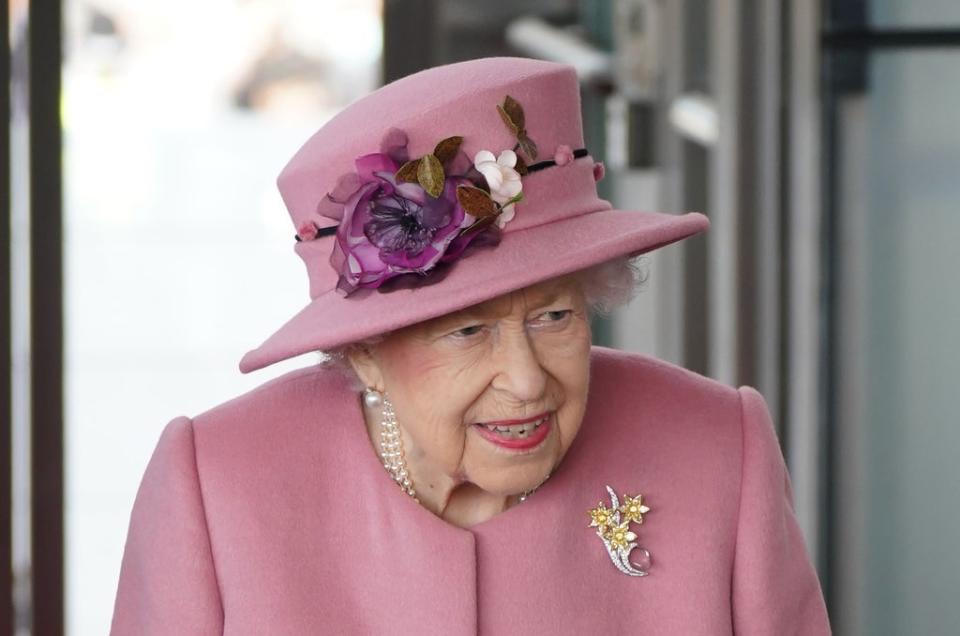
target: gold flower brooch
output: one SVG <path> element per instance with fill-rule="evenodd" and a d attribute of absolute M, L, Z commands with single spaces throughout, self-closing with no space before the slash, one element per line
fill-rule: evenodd
<path fill-rule="evenodd" d="M 598 502 L 598 506 L 588 511 L 591 519 L 589 527 L 595 527 L 597 535 L 601 538 L 612 562 L 623 573 L 630 576 L 647 576 L 651 561 L 651 555 L 647 550 L 636 543 L 637 535 L 630 530 L 629 523 L 634 522 L 642 525 L 645 514 L 651 509 L 643 503 L 641 493 L 633 497 L 624 494 L 624 502 L 620 503 L 614 490 L 608 485 L 606 488 L 611 500 L 611 507 L 607 508 L 602 502 Z M 630 561 L 630 555 L 635 549 L 640 557 L 635 561 Z"/>

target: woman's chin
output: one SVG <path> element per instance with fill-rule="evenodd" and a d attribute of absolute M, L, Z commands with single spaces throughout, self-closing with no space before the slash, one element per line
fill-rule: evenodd
<path fill-rule="evenodd" d="M 484 431 L 474 430 L 470 431 L 467 452 L 475 459 L 467 465 L 468 480 L 489 493 L 503 496 L 518 495 L 532 490 L 541 484 L 551 473 L 559 455 L 559 439 L 555 425 L 555 418 L 550 418 L 547 431 L 542 440 L 534 440 L 534 445 L 524 444 L 519 448 L 506 446 L 491 440 Z"/>
<path fill-rule="evenodd" d="M 499 496 L 509 496 L 518 495 L 535 490 L 550 474 L 554 466 L 553 456 L 544 455 L 532 462 L 530 458 L 521 464 L 512 466 L 486 467 L 481 470 L 471 471 L 469 481 L 481 489 L 491 494 Z"/>

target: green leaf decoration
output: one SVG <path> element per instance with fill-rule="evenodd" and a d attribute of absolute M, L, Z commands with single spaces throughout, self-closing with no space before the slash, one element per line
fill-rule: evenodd
<path fill-rule="evenodd" d="M 428 154 L 421 158 L 417 170 L 417 181 L 431 197 L 438 198 L 443 191 L 445 178 L 443 166 L 436 156 L 432 154 Z"/>
<path fill-rule="evenodd" d="M 399 182 L 407 182 L 411 183 L 418 182 L 418 169 L 421 161 L 419 158 L 414 160 L 408 161 L 399 168 L 395 174 L 395 180 Z"/>
<path fill-rule="evenodd" d="M 523 192 L 519 192 L 514 196 L 504 203 L 502 207 L 505 207 L 513 203 L 519 202 L 523 200 L 524 196 Z"/>
<path fill-rule="evenodd" d="M 483 190 L 474 186 L 458 185 L 456 192 L 458 200 L 465 211 L 478 219 L 493 218 L 497 216 L 501 210 L 500 206 Z"/>
<path fill-rule="evenodd" d="M 463 140 L 463 136 L 451 136 L 439 142 L 434 149 L 433 154 L 441 164 L 445 164 L 455 157 Z"/>

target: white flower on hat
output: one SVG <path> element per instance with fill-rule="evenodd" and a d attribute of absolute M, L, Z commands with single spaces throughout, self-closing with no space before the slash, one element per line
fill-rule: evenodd
<path fill-rule="evenodd" d="M 515 211 L 513 199 L 521 193 L 522 189 L 521 176 L 515 169 L 517 162 L 517 154 L 512 150 L 508 149 L 502 151 L 497 158 L 490 150 L 482 150 L 476 153 L 474 160 L 475 167 L 484 177 L 490 189 L 490 197 L 504 208 L 497 219 L 497 223 L 501 228 L 514 217 Z"/>

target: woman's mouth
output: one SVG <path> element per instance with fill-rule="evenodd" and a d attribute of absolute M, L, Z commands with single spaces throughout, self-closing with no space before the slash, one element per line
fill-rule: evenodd
<path fill-rule="evenodd" d="M 522 420 L 499 421 L 475 424 L 479 434 L 486 439 L 500 447 L 515 450 L 527 450 L 538 446 L 549 434 L 551 423 L 550 413 L 544 413 L 534 417 Z"/>

